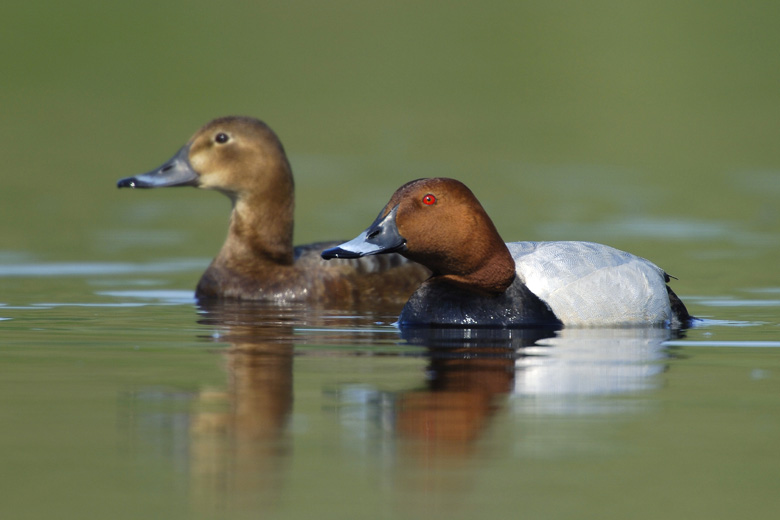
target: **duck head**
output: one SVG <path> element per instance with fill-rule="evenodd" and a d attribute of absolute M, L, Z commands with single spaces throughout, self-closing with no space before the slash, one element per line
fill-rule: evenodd
<path fill-rule="evenodd" d="M 215 119 L 204 126 L 169 160 L 157 168 L 146 173 L 121 179 L 117 183 L 118 188 L 147 188 L 191 186 L 223 192 L 235 202 L 252 193 L 273 190 L 284 190 L 292 197 L 293 184 L 291 170 L 281 143 L 275 133 L 264 123 L 254 118 L 233 116 Z M 279 196 L 288 196 L 284 194 L 275 193 Z"/>
<path fill-rule="evenodd" d="M 362 256 L 396 252 L 429 268 L 433 273 L 433 277 L 466 288 L 490 292 L 503 292 L 515 278 L 515 263 L 489 216 L 469 188 L 457 180 L 445 178 L 431 178 L 412 181 L 399 188 L 372 224 L 355 239 L 322 252 L 322 258 L 354 258 Z"/>

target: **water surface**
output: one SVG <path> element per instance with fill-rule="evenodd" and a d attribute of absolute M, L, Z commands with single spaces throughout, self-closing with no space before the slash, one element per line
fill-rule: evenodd
<path fill-rule="evenodd" d="M 750 511 L 759 518 L 776 510 L 780 423 L 780 354 L 776 323 L 709 319 L 678 336 L 664 329 L 578 330 L 532 334 L 522 331 L 419 332 L 401 335 L 393 325 L 397 309 L 354 311 L 271 305 L 197 305 L 188 290 L 148 289 L 136 283 L 142 276 L 165 286 L 166 264 L 128 270 L 120 280 L 109 265 L 88 276 L 68 263 L 48 279 L 9 268 L 1 280 L 23 279 L 34 296 L 40 284 L 53 285 L 62 294 L 82 294 L 82 301 L 46 301 L 16 293 L 15 300 L 0 306 L 3 332 L 1 396 L 4 508 L 42 517 L 54 502 L 71 516 L 249 517 L 364 516 L 424 518 L 500 515 L 516 507 L 535 515 L 574 517 L 584 508 L 609 517 L 655 518 L 670 511 L 724 518 Z M 694 309 L 743 313 L 778 306 L 775 291 L 768 289 L 743 299 L 692 299 Z"/>

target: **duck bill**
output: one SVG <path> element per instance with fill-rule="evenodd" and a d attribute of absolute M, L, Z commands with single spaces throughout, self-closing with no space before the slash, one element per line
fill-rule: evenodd
<path fill-rule="evenodd" d="M 406 248 L 406 240 L 399 234 L 396 223 L 396 216 L 398 209 L 397 205 L 385 216 L 379 215 L 375 221 L 368 228 L 355 238 L 336 247 L 325 250 L 321 253 L 322 258 L 328 260 L 334 258 L 358 258 L 363 256 L 397 252 L 403 252 Z"/>
<path fill-rule="evenodd" d="M 149 172 L 134 176 L 121 179 L 117 182 L 117 188 L 150 188 L 184 186 L 197 186 L 199 177 L 192 167 L 189 161 L 189 145 L 185 145 L 177 153 L 174 157 L 156 169 Z"/>

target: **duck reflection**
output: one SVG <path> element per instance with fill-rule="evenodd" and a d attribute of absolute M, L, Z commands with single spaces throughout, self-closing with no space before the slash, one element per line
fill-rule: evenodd
<path fill-rule="evenodd" d="M 425 346 L 431 361 L 432 372 L 444 381 L 449 381 L 451 377 L 448 373 L 451 369 L 462 370 L 466 367 L 475 374 L 482 374 L 480 367 L 495 363 L 494 358 L 498 357 L 510 361 L 506 367 L 512 375 L 509 388 L 502 388 L 503 393 L 512 394 L 513 399 L 552 397 L 562 398 L 573 397 L 579 398 L 616 395 L 653 389 L 661 382 L 656 376 L 664 371 L 671 352 L 663 343 L 670 339 L 680 337 L 681 333 L 662 328 L 585 329 L 569 328 L 555 331 L 534 330 L 448 329 L 414 329 L 402 331 L 402 336 L 408 343 Z M 435 378 L 430 385 L 431 390 L 448 387 L 446 383 L 437 383 Z M 578 408 L 577 413 L 593 412 L 593 408 Z M 441 367 L 440 359 L 449 360 L 449 366 Z M 480 388 L 479 384 L 473 382 L 469 387 Z M 490 386 L 498 392 L 499 386 Z"/>
<path fill-rule="evenodd" d="M 231 345 L 223 353 L 228 387 L 223 391 L 204 390 L 200 393 L 197 412 L 191 418 L 190 441 L 190 471 L 195 507 L 200 510 L 244 509 L 250 507 L 266 508 L 276 502 L 282 488 L 292 444 L 287 429 L 293 402 L 293 325 L 283 325 L 291 309 L 278 309 L 277 313 L 266 316 L 265 323 L 257 323 L 250 307 L 232 304 L 200 306 L 201 323 L 215 326 L 218 331 L 211 339 Z"/>
<path fill-rule="evenodd" d="M 473 329 L 409 329 L 401 331 L 403 339 L 411 344 L 423 346 L 427 365 L 427 380 L 422 388 L 381 393 L 363 401 L 364 405 L 385 407 L 384 413 L 351 414 L 353 428 L 355 417 L 383 418 L 383 425 L 391 425 L 392 431 L 380 440 L 394 449 L 373 447 L 374 451 L 392 454 L 392 460 L 386 461 L 391 486 L 401 492 L 400 509 L 417 498 L 418 502 L 441 511 L 457 513 L 462 505 L 456 497 L 466 496 L 474 484 L 472 467 L 495 447 L 487 439 L 496 419 L 524 421 L 543 414 L 585 415 L 634 411 L 645 404 L 647 400 L 614 398 L 627 394 L 651 390 L 660 384 L 668 352 L 663 343 L 672 335 L 667 329 L 565 329 L 561 331 Z M 535 439 L 518 439 L 515 449 L 538 449 Z M 447 503 L 428 503 L 429 497 L 451 496 Z M 557 431 L 557 438 L 581 433 Z M 551 442 L 540 439 L 548 449 Z M 363 387 L 363 394 L 373 391 Z"/>
<path fill-rule="evenodd" d="M 198 411 L 191 417 L 190 440 L 190 469 L 195 506 L 201 510 L 242 510 L 250 508 L 266 510 L 278 502 L 292 458 L 292 443 L 289 425 L 293 406 L 293 374 L 294 346 L 311 342 L 319 345 L 344 342 L 344 338 L 351 335 L 351 342 L 374 344 L 387 340 L 388 330 L 377 329 L 374 324 L 384 318 L 381 310 L 371 313 L 342 310 L 325 310 L 302 305 L 279 305 L 257 302 L 216 301 L 200 303 L 198 323 L 209 326 L 215 332 L 204 340 L 230 344 L 222 353 L 227 374 L 227 388 L 223 391 L 204 390 L 198 395 Z M 368 330 L 356 339 L 355 330 Z M 398 309 L 388 309 L 389 315 L 396 313 Z"/>
<path fill-rule="evenodd" d="M 467 451 L 485 427 L 487 421 L 500 406 L 498 400 L 511 392 L 514 386 L 516 361 L 525 347 L 533 345 L 540 339 L 553 336 L 554 332 L 540 330 L 483 329 L 410 329 L 402 331 L 402 336 L 408 343 L 426 347 L 425 356 L 428 360 L 426 385 L 423 389 L 400 392 L 396 400 L 396 434 L 403 438 L 423 440 L 434 446 L 451 451 Z"/>
<path fill-rule="evenodd" d="M 401 330 L 401 336 L 407 343 L 424 347 L 422 354 L 427 360 L 425 387 L 355 399 L 356 391 L 365 394 L 384 392 L 368 388 L 344 388 L 340 395 L 365 406 L 392 406 L 392 410 L 381 413 L 352 414 L 352 416 L 383 417 L 392 416 L 393 433 L 398 438 L 425 441 L 427 450 L 442 450 L 468 452 L 488 424 L 490 417 L 509 400 L 512 412 L 519 414 L 588 414 L 626 411 L 630 406 L 642 406 L 642 400 L 614 400 L 611 396 L 651 390 L 659 385 L 670 351 L 663 344 L 673 335 L 669 330 L 661 328 L 530 330 L 500 329 L 431 329 L 413 328 Z"/>
<path fill-rule="evenodd" d="M 400 494 L 450 490 L 437 496 L 452 496 L 451 491 L 470 488 L 474 483 L 469 468 L 490 446 L 490 426 L 540 415 L 625 412 L 628 406 L 642 406 L 642 399 L 615 399 L 611 396 L 647 391 L 659 386 L 669 352 L 663 345 L 671 334 L 665 329 L 566 329 L 559 331 L 506 329 L 402 329 L 390 328 L 397 309 L 367 313 L 361 310 L 327 310 L 257 303 L 215 302 L 199 306 L 198 322 L 210 332 L 204 339 L 219 346 L 227 377 L 218 390 L 203 389 L 188 401 L 187 462 L 193 506 L 204 512 L 234 510 L 273 511 L 279 503 L 293 466 L 296 431 L 290 427 L 294 403 L 295 358 L 302 356 L 352 357 L 348 365 L 371 368 L 365 372 L 333 371 L 333 362 L 324 373 L 323 406 L 318 408 L 338 425 L 338 441 L 344 445 L 342 459 L 353 457 L 379 464 L 382 477 Z M 404 367 L 403 378 L 394 384 L 392 367 Z M 379 353 L 394 356 L 398 364 L 385 362 Z M 524 439 L 512 449 L 524 449 L 530 439 Z M 319 367 L 318 360 L 300 366 Z"/>
<path fill-rule="evenodd" d="M 544 339 L 526 350 L 527 355 L 517 361 L 518 374 L 513 391 L 513 409 L 520 413 L 581 415 L 625 412 L 636 406 L 645 406 L 642 400 L 616 400 L 609 397 L 652 390 L 661 384 L 660 374 L 665 370 L 672 351 L 665 346 L 664 342 L 681 333 L 662 328 L 580 329 L 560 330 L 554 337 Z"/>

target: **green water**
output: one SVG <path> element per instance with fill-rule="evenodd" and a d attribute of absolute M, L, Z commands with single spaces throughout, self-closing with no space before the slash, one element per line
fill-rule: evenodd
<path fill-rule="evenodd" d="M 0 17 L 3 69 L 0 79 L 0 158 L 0 517 L 5 518 L 508 518 L 774 518 L 780 506 L 780 285 L 780 68 L 778 60 L 780 8 L 766 2 L 520 2 L 438 3 L 421 2 L 157 3 L 40 2 L 5 6 Z M 672 285 L 703 323 L 680 338 L 601 331 L 461 355 L 409 345 L 392 326 L 398 309 L 362 311 L 299 308 L 197 308 L 191 290 L 224 238 L 229 203 L 222 195 L 190 189 L 118 191 L 114 181 L 159 165 L 208 119 L 229 113 L 262 117 L 278 132 L 290 156 L 297 182 L 296 242 L 353 237 L 369 224 L 397 186 L 416 177 L 447 175 L 470 185 L 507 240 L 593 240 L 646 256 L 680 279 Z"/>

